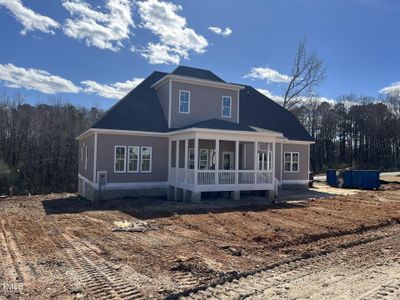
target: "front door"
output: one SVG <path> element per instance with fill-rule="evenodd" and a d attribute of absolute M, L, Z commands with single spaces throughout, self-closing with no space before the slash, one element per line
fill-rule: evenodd
<path fill-rule="evenodd" d="M 234 158 L 234 153 L 232 152 L 222 152 L 222 158 L 223 166 L 223 170 L 233 170 L 234 168 L 234 162 L 233 164 Z"/>

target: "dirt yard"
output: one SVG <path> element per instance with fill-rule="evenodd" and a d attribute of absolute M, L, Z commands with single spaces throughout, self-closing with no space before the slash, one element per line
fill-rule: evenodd
<path fill-rule="evenodd" d="M 263 199 L 219 200 L 196 203 L 169 202 L 158 199 L 140 199 L 112 201 L 94 205 L 73 195 L 58 194 L 7 199 L 0 199 L 0 299 L 175 299 L 179 298 L 202 299 L 209 297 L 223 299 L 400 299 L 400 184 L 384 185 L 382 191 L 350 191 L 334 196 L 338 191 L 319 184 L 314 190 L 304 193 L 283 192 L 281 196 L 293 200 L 285 204 L 270 206 Z M 152 229 L 145 232 L 123 232 L 113 231 L 115 221 L 146 221 Z"/>

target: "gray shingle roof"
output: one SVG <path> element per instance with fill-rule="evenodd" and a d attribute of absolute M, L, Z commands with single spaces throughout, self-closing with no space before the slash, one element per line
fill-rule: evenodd
<path fill-rule="evenodd" d="M 257 130 L 246 124 L 238 123 L 236 123 L 229 121 L 218 119 L 212 119 L 200 122 L 187 126 L 181 127 L 183 128 L 176 129 L 174 130 L 179 130 L 191 128 L 196 128 L 213 129 L 224 130 L 245 131 L 257 131 Z"/>
<path fill-rule="evenodd" d="M 107 112 L 93 127 L 94 128 L 125 130 L 142 131 L 165 132 L 169 131 L 168 124 L 162 109 L 156 91 L 150 86 L 168 73 L 154 72 L 112 107 Z"/>
<path fill-rule="evenodd" d="M 275 102 L 259 92 L 251 86 L 246 86 L 240 93 L 240 124 L 217 119 L 213 119 L 191 125 L 184 128 L 202 128 L 228 130 L 249 131 L 259 131 L 257 128 L 280 132 L 287 138 L 292 140 L 313 141 L 311 137 L 295 116 Z M 110 109 L 93 127 L 94 128 L 141 131 L 164 132 L 172 131 L 168 127 L 167 121 L 161 107 L 156 91 L 150 86 L 168 74 L 160 72 L 154 72 Z M 225 82 L 210 71 L 188 67 L 180 66 L 171 73 L 178 75 L 221 82 Z"/>
<path fill-rule="evenodd" d="M 249 125 L 283 133 L 285 137 L 291 140 L 312 141 L 314 140 L 297 118 L 290 112 L 252 87 L 250 86 L 245 86 L 245 89 L 241 90 L 240 95 L 240 107 L 239 118 L 240 122 Z"/>
<path fill-rule="evenodd" d="M 176 69 L 171 72 L 171 74 L 190 77 L 195 78 L 225 83 L 225 81 L 216 75 L 212 72 L 208 70 L 183 66 L 178 66 Z"/>

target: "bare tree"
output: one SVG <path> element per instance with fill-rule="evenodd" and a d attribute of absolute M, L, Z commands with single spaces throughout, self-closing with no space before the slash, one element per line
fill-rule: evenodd
<path fill-rule="evenodd" d="M 283 107 L 291 110 L 305 98 L 315 93 L 316 87 L 326 78 L 326 69 L 322 60 L 318 56 L 316 52 L 308 53 L 306 47 L 306 42 L 305 39 L 299 41 L 291 73 L 291 79 L 283 94 Z"/>

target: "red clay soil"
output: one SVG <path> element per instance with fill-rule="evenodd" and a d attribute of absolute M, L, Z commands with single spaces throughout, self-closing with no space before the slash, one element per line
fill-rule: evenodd
<path fill-rule="evenodd" d="M 181 293 L 234 278 L 246 273 L 295 257 L 306 257 L 318 252 L 329 252 L 347 245 L 357 244 L 361 240 L 378 238 L 384 228 L 400 233 L 400 192 L 397 185 L 385 186 L 384 191 L 370 191 L 348 196 L 339 196 L 300 202 L 293 202 L 276 206 L 269 206 L 261 200 L 229 200 L 207 201 L 200 203 L 182 203 L 170 202 L 159 199 L 127 199 L 97 204 L 92 204 L 73 195 L 58 194 L 24 197 L 0 200 L 0 297 L 40 299 L 72 299 L 77 298 L 110 299 L 138 299 L 176 297 Z M 148 222 L 154 229 L 142 233 L 113 231 L 115 221 L 135 222 L 140 219 Z"/>

